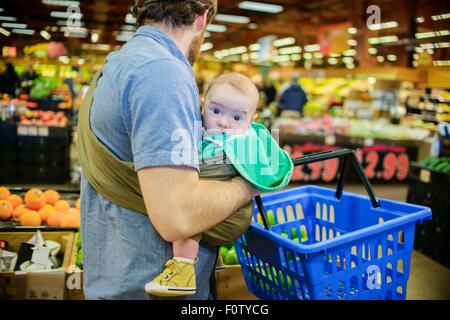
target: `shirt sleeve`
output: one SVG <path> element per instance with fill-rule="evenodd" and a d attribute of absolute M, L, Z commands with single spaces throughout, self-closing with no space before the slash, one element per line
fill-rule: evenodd
<path fill-rule="evenodd" d="M 198 144 L 201 139 L 201 120 L 199 108 L 199 96 L 194 77 L 184 65 L 175 61 L 167 60 L 160 60 L 148 64 L 140 68 L 130 78 L 123 96 L 123 117 L 130 136 L 134 165 L 136 171 L 146 167 L 161 166 L 186 166 L 198 169 Z"/>

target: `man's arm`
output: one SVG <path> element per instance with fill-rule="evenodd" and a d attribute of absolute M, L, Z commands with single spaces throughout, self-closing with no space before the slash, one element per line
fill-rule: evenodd
<path fill-rule="evenodd" d="M 226 181 L 200 180 L 195 169 L 181 167 L 148 167 L 137 171 L 144 200 L 150 220 L 162 237 L 169 242 L 190 237 L 209 229 L 224 220 L 242 206 L 250 201 L 258 192 L 240 178 L 236 178 Z"/>

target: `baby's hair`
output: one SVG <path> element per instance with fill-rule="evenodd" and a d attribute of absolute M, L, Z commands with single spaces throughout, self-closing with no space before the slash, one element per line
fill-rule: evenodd
<path fill-rule="evenodd" d="M 255 105 L 258 105 L 259 94 L 258 90 L 255 84 L 246 76 L 239 73 L 227 73 L 220 75 L 213 80 L 208 87 L 205 93 L 205 98 L 206 98 L 211 88 L 215 85 L 221 84 L 225 84 L 225 83 L 230 85 L 237 90 L 245 95 L 250 96 L 254 95 L 256 102 L 255 100 Z"/>

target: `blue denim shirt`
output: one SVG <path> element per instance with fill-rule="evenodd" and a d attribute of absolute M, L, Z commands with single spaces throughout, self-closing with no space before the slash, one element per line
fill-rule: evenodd
<path fill-rule="evenodd" d="M 201 139 L 201 117 L 199 109 L 199 95 L 192 68 L 183 54 L 172 40 L 164 32 L 149 26 L 145 26 L 138 29 L 134 36 L 118 51 L 108 55 L 94 95 L 90 118 L 91 128 L 96 135 L 119 159 L 134 162 L 135 170 L 150 166 L 185 165 L 198 169 L 198 155 L 197 146 Z M 81 188 L 81 224 L 84 261 L 84 294 L 87 299 L 151 299 L 144 290 L 145 283 L 151 280 L 163 270 L 164 263 L 173 256 L 171 244 L 164 241 L 146 216 L 118 206 L 99 195 L 82 175 Z M 197 283 L 197 294 L 184 299 L 210 299 L 209 281 L 214 265 L 216 249 L 201 243 L 196 269 Z M 180 149 L 180 135 L 174 134 L 180 130 L 184 132 L 184 143 Z"/>

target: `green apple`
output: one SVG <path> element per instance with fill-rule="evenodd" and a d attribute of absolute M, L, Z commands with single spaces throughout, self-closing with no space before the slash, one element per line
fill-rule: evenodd
<path fill-rule="evenodd" d="M 226 258 L 224 257 L 228 254 L 228 250 L 229 250 L 227 247 L 223 246 L 221 246 L 219 250 L 220 254 L 221 254 L 222 258 Z"/>
<path fill-rule="evenodd" d="M 228 251 L 227 255 L 224 259 L 224 264 L 229 265 L 234 265 L 239 264 L 239 263 L 238 259 L 237 254 L 234 248 Z"/>
<path fill-rule="evenodd" d="M 272 226 L 276 224 L 273 212 L 271 211 L 270 210 L 267 214 L 267 219 L 270 226 Z"/>
<path fill-rule="evenodd" d="M 291 228 L 291 236 L 292 238 L 296 238 L 297 236 L 297 231 L 295 227 Z"/>
<path fill-rule="evenodd" d="M 78 252 L 76 260 L 76 264 L 79 268 L 83 269 L 83 254 L 81 248 Z"/>
<path fill-rule="evenodd" d="M 308 238 L 305 228 L 301 228 L 300 230 L 301 242 L 307 241 L 308 239 Z"/>

